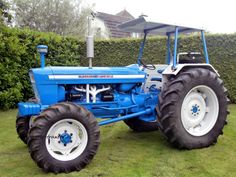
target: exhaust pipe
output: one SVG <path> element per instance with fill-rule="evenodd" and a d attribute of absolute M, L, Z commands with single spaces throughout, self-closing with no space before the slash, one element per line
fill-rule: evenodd
<path fill-rule="evenodd" d="M 88 17 L 88 33 L 86 38 L 87 50 L 87 57 L 89 61 L 89 68 L 92 69 L 92 60 L 94 57 L 94 40 L 92 28 L 92 21 L 93 21 L 95 17 L 95 12 L 94 14 L 92 11 L 91 16 Z"/>

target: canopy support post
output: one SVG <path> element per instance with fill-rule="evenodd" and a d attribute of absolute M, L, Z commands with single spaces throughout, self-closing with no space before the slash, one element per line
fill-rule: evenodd
<path fill-rule="evenodd" d="M 143 52 L 146 40 L 147 34 L 146 30 L 145 32 L 144 30 L 144 36 L 143 40 L 140 45 L 139 53 L 137 62 L 139 66 L 141 65 L 142 55 L 143 57 Z"/>
<path fill-rule="evenodd" d="M 201 32 L 201 36 L 203 44 L 204 52 L 205 59 L 207 64 L 209 64 L 208 52 L 207 49 L 206 42 L 204 34 L 204 33 L 203 29 Z"/>
<path fill-rule="evenodd" d="M 170 52 L 170 44 L 171 46 L 170 39 L 170 34 L 167 34 L 167 53 L 166 62 L 169 66 L 170 63 L 170 59 L 171 55 L 170 54 L 171 50 Z"/>
<path fill-rule="evenodd" d="M 173 64 L 172 69 L 175 70 L 176 69 L 177 61 L 177 55 L 178 41 L 178 34 L 179 30 L 177 25 L 175 28 L 175 34 L 174 49 L 174 53 Z"/>

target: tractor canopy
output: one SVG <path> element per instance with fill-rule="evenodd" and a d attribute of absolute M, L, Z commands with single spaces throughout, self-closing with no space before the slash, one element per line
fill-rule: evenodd
<path fill-rule="evenodd" d="M 156 35 L 167 36 L 167 43 L 166 45 L 167 47 L 166 64 L 171 65 L 173 66 L 171 67 L 173 71 L 177 69 L 178 61 L 177 62 L 178 48 L 178 39 L 179 33 L 184 34 L 190 34 L 194 32 L 200 32 L 203 45 L 203 50 L 205 58 L 205 64 L 209 64 L 208 54 L 207 49 L 206 42 L 204 34 L 204 30 L 201 28 L 196 28 L 183 26 L 175 24 L 173 25 L 168 24 L 164 23 L 154 22 L 143 16 L 140 16 L 139 18 L 126 22 L 117 26 L 119 28 L 123 31 L 126 32 L 140 33 L 144 33 L 144 35 L 143 42 L 141 43 L 138 57 L 137 61 L 138 65 L 142 65 L 142 57 L 147 35 L 148 34 Z M 173 51 L 171 51 L 171 37 L 173 34 L 174 38 Z"/>
<path fill-rule="evenodd" d="M 204 30 L 201 28 L 188 27 L 175 24 L 169 24 L 157 22 L 150 21 L 153 20 L 147 17 L 141 16 L 139 18 L 126 22 L 122 24 L 118 25 L 118 28 L 125 32 L 144 33 L 148 33 L 158 35 L 168 35 L 175 34 L 175 30 L 177 26 L 179 31 L 177 32 L 186 34 L 194 32 L 200 32 Z"/>

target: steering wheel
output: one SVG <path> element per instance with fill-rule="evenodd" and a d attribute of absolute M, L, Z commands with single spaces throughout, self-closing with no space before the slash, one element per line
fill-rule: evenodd
<path fill-rule="evenodd" d="M 147 65 L 141 60 L 140 59 L 140 64 L 145 68 L 149 70 L 155 70 L 156 68 L 153 64 L 149 64 Z"/>

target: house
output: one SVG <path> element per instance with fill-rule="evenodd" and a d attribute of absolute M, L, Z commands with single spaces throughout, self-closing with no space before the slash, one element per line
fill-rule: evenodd
<path fill-rule="evenodd" d="M 94 22 L 94 28 L 93 26 L 94 35 L 98 38 L 103 38 L 107 39 L 112 38 L 118 38 L 135 37 L 135 38 L 139 37 L 139 34 L 135 33 L 130 33 L 124 32 L 118 29 L 117 26 L 118 25 L 120 24 L 134 19 L 134 17 L 126 10 L 124 10 L 114 15 L 101 12 L 99 12 L 96 14 L 96 18 Z"/>

